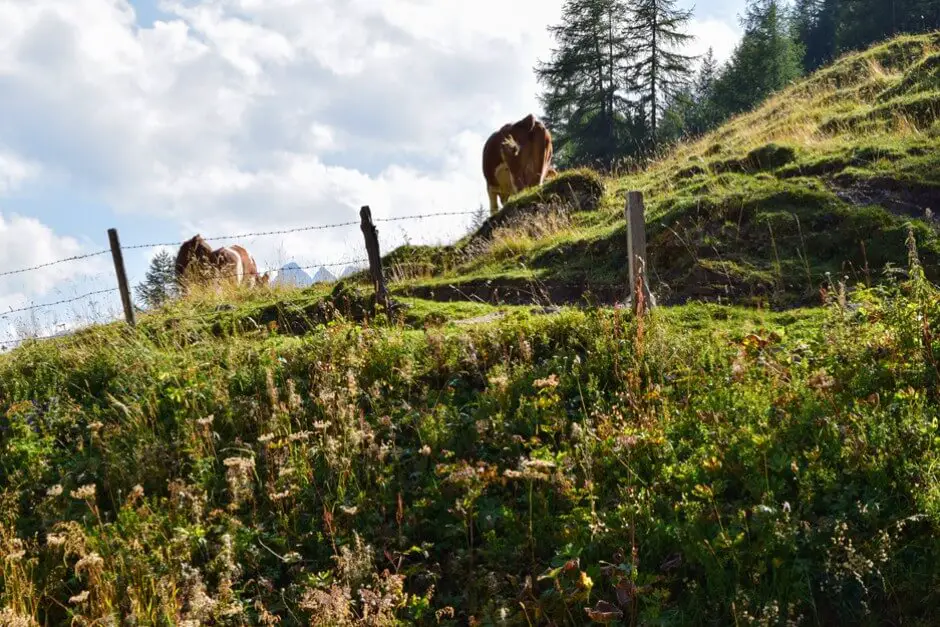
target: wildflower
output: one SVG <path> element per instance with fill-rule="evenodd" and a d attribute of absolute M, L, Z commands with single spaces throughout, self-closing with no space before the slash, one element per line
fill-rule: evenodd
<path fill-rule="evenodd" d="M 301 561 L 303 557 L 299 553 L 295 552 L 288 552 L 283 558 L 286 563 L 295 563 Z"/>
<path fill-rule="evenodd" d="M 82 486 L 76 490 L 70 492 L 70 494 L 73 498 L 81 500 L 89 500 L 94 498 L 96 493 L 96 488 L 95 484 L 89 484 Z"/>
<path fill-rule="evenodd" d="M 265 433 L 258 437 L 258 442 L 264 444 L 274 439 L 274 437 L 275 437 L 273 433 Z"/>
<path fill-rule="evenodd" d="M 299 431 L 301 432 L 294 433 L 289 435 L 288 438 L 290 442 L 304 441 L 308 440 L 312 432 L 306 431 Z"/>
<path fill-rule="evenodd" d="M 12 609 L 8 607 L 0 609 L 0 625 L 12 627 L 38 627 L 38 624 L 32 617 L 18 614 Z"/>
<path fill-rule="evenodd" d="M 79 604 L 84 602 L 88 599 L 89 595 L 89 591 L 85 590 L 85 591 L 73 596 L 69 599 L 69 603 L 74 604 Z"/>
<path fill-rule="evenodd" d="M 103 559 L 95 552 L 91 552 L 80 559 L 76 564 L 74 568 L 74 571 L 77 577 L 81 572 L 85 571 L 90 574 L 100 572 L 103 566 Z"/>
<path fill-rule="evenodd" d="M 519 345 L 520 351 L 522 357 L 525 362 L 529 362 L 532 360 L 533 354 L 532 348 L 530 342 L 527 340 L 522 340 Z"/>
<path fill-rule="evenodd" d="M 67 539 L 65 534 L 57 534 L 51 533 L 46 535 L 46 539 L 47 545 L 54 547 L 64 545 Z"/>
<path fill-rule="evenodd" d="M 536 380 L 533 385 L 537 388 L 556 388 L 559 384 L 559 378 L 555 373 L 546 378 Z"/>
<path fill-rule="evenodd" d="M 210 426 L 214 420 L 214 415 L 209 415 L 208 417 L 202 418 L 196 420 L 196 423 L 201 426 L 206 427 Z"/>
<path fill-rule="evenodd" d="M 48 489 L 46 492 L 47 496 L 54 497 L 60 496 L 63 492 L 63 488 L 60 484 L 56 484 Z"/>
<path fill-rule="evenodd" d="M 427 445 L 423 445 L 419 451 L 421 455 L 428 456 L 432 455 L 431 454 L 431 448 Z"/>
<path fill-rule="evenodd" d="M 536 459 L 523 460 L 522 465 L 525 468 L 532 469 L 538 471 L 547 471 L 555 468 L 555 464 L 549 461 Z"/>
<path fill-rule="evenodd" d="M 638 441 L 638 437 L 634 435 L 627 436 L 621 436 L 617 438 L 616 445 L 616 449 L 619 451 L 632 448 Z"/>
<path fill-rule="evenodd" d="M 144 488 L 140 484 L 136 484 L 132 489 L 128 497 L 127 503 L 130 504 L 135 502 L 140 499 L 144 497 Z"/>
<path fill-rule="evenodd" d="M 253 468 L 255 464 L 253 458 L 231 457 L 223 460 L 223 464 L 228 468 L 249 469 Z"/>
<path fill-rule="evenodd" d="M 571 423 L 571 437 L 573 441 L 578 441 L 582 440 L 584 434 L 582 426 L 578 423 Z"/>
<path fill-rule="evenodd" d="M 819 370 L 809 379 L 808 384 L 811 388 L 821 391 L 823 390 L 827 390 L 835 386 L 835 380 L 823 370 Z"/>
<path fill-rule="evenodd" d="M 232 496 L 232 501 L 231 506 L 237 508 L 245 497 L 250 496 L 251 475 L 255 465 L 255 460 L 252 458 L 234 457 L 223 459 L 223 463 L 227 468 L 226 477 Z"/>
<path fill-rule="evenodd" d="M 505 374 L 500 374 L 489 377 L 489 381 L 490 385 L 500 390 L 504 390 L 508 385 L 508 378 Z"/>
<path fill-rule="evenodd" d="M 278 501 L 283 500 L 289 497 L 291 494 L 290 488 L 281 492 L 268 494 L 271 501 Z"/>

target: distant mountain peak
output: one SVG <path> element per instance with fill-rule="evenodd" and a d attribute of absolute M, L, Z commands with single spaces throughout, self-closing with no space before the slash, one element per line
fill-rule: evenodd
<path fill-rule="evenodd" d="M 339 273 L 338 278 L 342 279 L 347 277 L 360 271 L 361 269 L 360 267 L 352 265 L 347 266 Z"/>
<path fill-rule="evenodd" d="M 316 283 L 336 281 L 337 277 L 324 267 L 320 267 L 312 277 L 300 266 L 295 262 L 292 261 L 282 266 L 278 272 L 276 278 L 272 281 L 274 284 L 287 285 L 292 285 L 300 287 L 306 287 Z"/>
<path fill-rule="evenodd" d="M 305 287 L 312 284 L 313 280 L 297 263 L 292 261 L 281 267 L 272 283 L 278 285 L 294 285 L 300 287 Z"/>
<path fill-rule="evenodd" d="M 316 283 L 323 282 L 331 282 L 336 280 L 336 276 L 324 267 L 321 267 L 315 274 L 313 277 L 312 282 Z"/>

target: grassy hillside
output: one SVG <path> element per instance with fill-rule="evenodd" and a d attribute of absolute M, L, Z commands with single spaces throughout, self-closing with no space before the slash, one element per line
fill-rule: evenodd
<path fill-rule="evenodd" d="M 935 271 L 937 240 L 929 220 L 906 228 L 898 200 L 936 189 L 935 123 L 928 117 L 933 37 L 905 38 L 843 61 L 744 118 L 639 173 L 608 181 L 588 172 L 568 173 L 540 193 L 517 199 L 476 234 L 449 248 L 403 248 L 387 258 L 402 309 L 374 316 L 369 288 L 350 282 L 301 290 L 261 289 L 195 296 L 141 316 L 136 329 L 110 325 L 23 346 L 0 358 L 0 625 L 583 625 L 600 622 L 628 625 L 931 625 L 940 605 L 940 291 L 926 278 Z M 647 192 L 654 267 L 666 299 L 693 295 L 724 300 L 660 308 L 638 321 L 622 308 L 492 306 L 471 297 L 501 295 L 546 304 L 580 298 L 588 281 L 597 300 L 618 299 L 624 265 L 621 196 L 630 187 Z M 862 240 L 873 288 L 837 283 Z M 812 293 L 816 307 L 780 311 L 728 303 L 756 298 L 793 306 Z M 824 293 L 817 291 L 826 270 L 834 274 Z M 890 261 L 901 271 L 882 275 L 880 265 Z"/>
<path fill-rule="evenodd" d="M 833 298 L 827 307 L 782 313 L 704 304 L 661 309 L 639 322 L 618 309 L 566 310 L 556 313 L 413 301 L 405 320 L 354 320 L 368 311 L 356 293 L 298 293 L 286 305 L 262 304 L 246 293 L 229 309 L 198 301 L 143 316 L 136 331 L 113 326 L 25 346 L 0 359 L 0 616 L 5 624 L 168 624 L 461 625 L 589 624 L 591 616 L 619 616 L 619 624 L 930 624 L 940 599 L 940 507 L 938 409 L 939 294 L 916 273 L 910 282 Z"/>
<path fill-rule="evenodd" d="M 565 199 L 572 180 L 583 186 L 596 176 L 575 172 L 553 183 L 539 194 L 529 193 L 512 201 L 509 212 L 529 213 L 527 220 L 504 220 L 495 234 L 467 239 L 447 250 L 401 250 L 388 261 L 398 266 L 402 292 L 431 296 L 429 287 L 438 286 L 435 298 L 474 292 L 483 279 L 502 285 L 505 298 L 513 285 L 524 295 L 552 293 L 565 300 L 577 300 L 586 286 L 604 301 L 623 296 L 617 290 L 625 282 L 626 262 L 623 207 L 626 190 L 637 189 L 646 193 L 651 273 L 662 302 L 684 302 L 689 298 L 786 305 L 819 303 L 818 289 L 830 276 L 871 284 L 881 280 L 886 266 L 904 266 L 906 222 L 914 224 L 929 277 L 935 278 L 938 255 L 937 222 L 925 209 L 940 211 L 940 71 L 940 34 L 900 38 L 860 54 L 852 55 L 778 95 L 754 112 L 738 118 L 700 140 L 678 148 L 642 172 L 603 180 L 599 197 L 581 193 L 573 212 Z"/>

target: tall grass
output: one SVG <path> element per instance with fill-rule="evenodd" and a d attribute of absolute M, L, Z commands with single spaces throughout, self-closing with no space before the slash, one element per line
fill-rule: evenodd
<path fill-rule="evenodd" d="M 912 254 L 907 279 L 833 298 L 825 310 L 777 314 L 701 305 L 655 311 L 641 323 L 622 310 L 567 311 L 550 317 L 516 313 L 490 324 L 426 328 L 402 322 L 357 324 L 339 317 L 305 336 L 283 335 L 264 326 L 232 335 L 216 327 L 179 324 L 187 303 L 143 320 L 137 333 L 109 329 L 27 346 L 0 360 L 0 544 L 3 550 L 0 614 L 8 624 L 98 624 L 131 620 L 141 624 L 581 624 L 612 617 L 624 624 L 848 624 L 929 621 L 938 600 L 937 347 L 938 294 Z"/>

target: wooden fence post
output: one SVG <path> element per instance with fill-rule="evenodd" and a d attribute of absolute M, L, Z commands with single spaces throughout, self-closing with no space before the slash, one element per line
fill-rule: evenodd
<path fill-rule="evenodd" d="M 361 223 L 361 229 L 363 233 L 369 261 L 371 275 L 374 283 L 377 303 L 381 303 L 387 312 L 389 312 L 390 302 L 388 293 L 385 283 L 379 246 L 377 230 L 372 220 L 370 206 L 363 206 L 360 211 Z"/>
<path fill-rule="evenodd" d="M 638 308 L 638 279 L 642 287 L 643 297 L 646 305 L 643 310 L 656 306 L 655 299 L 650 290 L 647 278 L 648 265 L 647 261 L 644 200 L 641 191 L 629 191 L 626 198 L 625 215 L 627 227 L 627 238 L 629 277 L 629 291 L 634 310 Z"/>
<path fill-rule="evenodd" d="M 117 276 L 119 289 L 120 293 L 126 321 L 130 326 L 135 326 L 136 322 L 134 309 L 130 294 L 124 263 L 123 256 L 119 241 L 118 233 L 115 228 L 110 228 L 108 232 L 111 250 Z"/>

